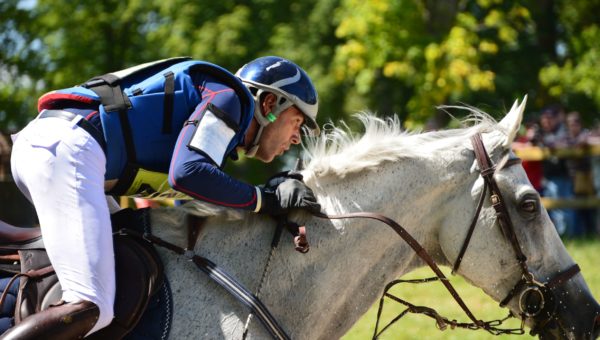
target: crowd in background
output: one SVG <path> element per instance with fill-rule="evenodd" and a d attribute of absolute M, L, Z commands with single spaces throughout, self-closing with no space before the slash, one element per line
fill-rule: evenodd
<path fill-rule="evenodd" d="M 560 157 L 553 156 L 540 161 L 523 160 L 523 165 L 531 182 L 543 197 L 564 199 L 588 197 L 594 197 L 600 194 L 600 155 L 579 157 Z M 525 122 L 524 127 L 524 132 L 518 137 L 513 146 L 516 149 L 534 146 L 545 147 L 552 149 L 567 148 L 587 148 L 591 145 L 600 145 L 600 125 L 597 121 L 595 126 L 590 129 L 584 127 L 580 113 L 575 111 L 567 112 L 559 105 L 552 105 L 543 109 L 538 116 Z M 581 208 L 577 209 L 549 209 L 549 215 L 561 236 L 576 237 L 597 234 L 599 229 L 597 212 L 598 208 Z"/>

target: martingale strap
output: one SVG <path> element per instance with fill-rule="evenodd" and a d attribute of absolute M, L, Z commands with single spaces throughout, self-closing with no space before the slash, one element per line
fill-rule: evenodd
<path fill-rule="evenodd" d="M 251 310 L 251 311 L 261 322 L 273 339 L 284 340 L 291 340 L 289 336 L 283 329 L 262 302 L 244 286 L 224 270 L 208 259 L 197 254 L 193 251 L 203 220 L 194 216 L 190 216 L 188 244 L 187 248 L 183 248 L 168 242 L 147 232 L 138 236 L 156 245 L 170 250 L 180 255 L 183 255 L 191 261 L 203 272 L 211 279 Z M 135 233 L 133 230 L 128 232 Z"/>
<path fill-rule="evenodd" d="M 507 318 L 500 320 L 484 321 L 476 318 L 449 280 L 443 273 L 435 261 L 416 239 L 413 238 L 400 224 L 388 217 L 380 214 L 368 212 L 356 212 L 337 215 L 330 215 L 322 213 L 313 213 L 314 216 L 326 219 L 342 219 L 363 218 L 377 220 L 387 225 L 393 229 L 415 252 L 431 269 L 437 277 L 425 279 L 424 282 L 437 281 L 439 280 L 472 322 L 470 323 L 459 323 L 455 320 L 450 320 L 439 315 L 434 309 L 420 306 L 415 306 L 391 296 L 387 291 L 395 284 L 405 282 L 409 282 L 412 280 L 400 280 L 390 283 L 386 288 L 382 297 L 389 297 L 408 306 L 408 309 L 395 318 L 391 323 L 393 323 L 409 312 L 424 314 L 435 319 L 439 328 L 444 330 L 448 324 L 453 328 L 458 327 L 466 328 L 474 330 L 479 329 L 483 329 L 490 333 L 495 335 L 502 334 L 524 334 L 523 328 L 517 329 L 510 329 L 498 328 Z M 377 339 L 381 333 L 376 327 L 373 339 Z"/>

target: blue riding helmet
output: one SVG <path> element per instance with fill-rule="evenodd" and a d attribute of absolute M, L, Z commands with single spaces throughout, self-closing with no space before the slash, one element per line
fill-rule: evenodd
<path fill-rule="evenodd" d="M 272 114 L 278 116 L 286 109 L 294 104 L 305 116 L 305 124 L 312 135 L 318 135 L 320 131 L 316 121 L 318 109 L 318 99 L 317 92 L 310 78 L 303 69 L 294 63 L 284 58 L 273 56 L 269 56 L 256 59 L 248 63 L 238 70 L 236 74 L 247 87 L 254 96 L 256 102 L 254 115 L 262 129 L 272 121 L 261 115 L 259 101 L 262 93 L 267 92 L 274 93 L 277 97 L 277 102 Z M 258 135 L 256 141 L 258 144 Z"/>

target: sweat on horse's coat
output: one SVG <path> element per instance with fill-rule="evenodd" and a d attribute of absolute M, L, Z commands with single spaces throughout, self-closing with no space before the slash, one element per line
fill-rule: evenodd
<path fill-rule="evenodd" d="M 463 242 L 483 184 L 478 173 L 469 137 L 477 132 L 483 133 L 485 146 L 496 163 L 510 152 L 509 147 L 522 119 L 524 104 L 515 104 L 499 124 L 482 114 L 477 114 L 477 124 L 467 128 L 420 134 L 402 133 L 397 119 L 382 120 L 367 114 L 360 115 L 366 130 L 362 136 L 355 136 L 343 129 L 334 128 L 306 144 L 307 166 L 303 173 L 306 182 L 314 191 L 325 212 L 331 214 L 359 211 L 374 211 L 390 217 L 406 228 L 442 266 L 454 263 Z M 293 339 L 339 339 L 377 299 L 385 283 L 425 264 L 390 228 L 363 220 L 331 221 L 314 218 L 302 212 L 295 212 L 290 219 L 307 225 L 311 251 L 304 255 L 295 252 L 291 243 L 283 241 L 275 253 L 260 298 Z M 255 291 L 267 258 L 275 224 L 269 217 L 202 204 L 189 203 L 186 209 L 162 209 L 152 212 L 153 233 L 180 246 L 186 246 L 186 211 L 210 216 L 196 246 L 197 253 L 212 260 L 235 277 L 251 291 Z M 174 301 L 174 313 L 171 337 L 175 339 L 240 339 L 248 311 L 185 259 L 160 250 L 172 286 Z M 573 264 L 521 166 L 512 166 L 498 170 L 495 177 L 504 195 L 520 242 L 536 277 L 543 279 Z M 510 245 L 503 237 L 495 222 L 493 210 L 486 201 L 458 273 L 497 301 L 501 300 L 522 275 Z M 567 335 L 577 338 L 591 338 L 594 317 L 600 310 L 580 274 L 561 287 L 559 317 Z M 248 339 L 265 339 L 269 336 L 257 321 L 251 323 Z M 537 212 L 529 213 L 519 208 L 526 199 L 537 203 Z M 517 312 L 516 300 L 507 306 Z"/>

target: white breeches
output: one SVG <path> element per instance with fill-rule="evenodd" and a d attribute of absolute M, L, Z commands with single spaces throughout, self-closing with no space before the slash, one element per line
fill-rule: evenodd
<path fill-rule="evenodd" d="M 100 311 L 99 319 L 90 333 L 107 326 L 112 321 L 115 290 L 115 269 L 110 216 L 106 197 L 104 193 L 105 155 L 99 144 L 84 130 L 75 125 L 81 117 L 77 116 L 72 122 L 56 118 L 36 119 L 19 133 L 13 146 L 11 162 L 13 177 L 18 187 L 34 205 L 38 216 L 46 250 L 63 289 L 63 300 L 70 302 L 81 300 L 87 300 L 96 304 Z"/>

